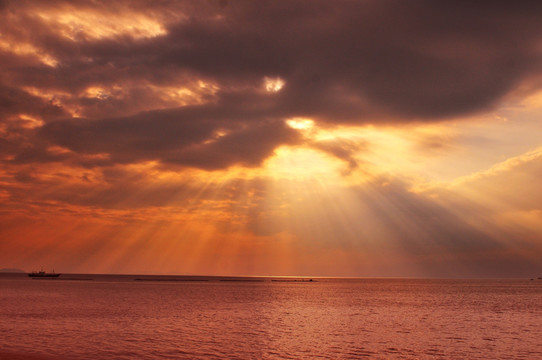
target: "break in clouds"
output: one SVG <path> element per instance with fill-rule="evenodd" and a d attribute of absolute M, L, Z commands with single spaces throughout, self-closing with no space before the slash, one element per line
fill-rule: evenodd
<path fill-rule="evenodd" d="M 2 1 L 0 20 L 0 149 L 3 161 L 14 164 L 30 164 L 34 162 L 67 162 L 93 167 L 155 160 L 165 166 L 222 169 L 232 165 L 257 166 L 280 145 L 302 143 L 299 133 L 284 123 L 290 118 L 310 118 L 323 126 L 437 121 L 487 110 L 509 96 L 535 90 L 541 73 L 542 5 L 536 2 L 362 1 L 272 1 L 140 2 Z"/>

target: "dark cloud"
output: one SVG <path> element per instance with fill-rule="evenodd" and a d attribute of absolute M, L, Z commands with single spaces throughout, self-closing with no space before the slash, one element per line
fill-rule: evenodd
<path fill-rule="evenodd" d="M 202 143 L 194 145 L 180 151 L 172 156 L 165 159 L 165 162 L 178 163 L 182 165 L 189 165 L 211 170 L 224 167 L 228 165 L 238 164 L 248 166 L 253 166 L 260 165 L 262 160 L 272 155 L 275 148 L 282 144 L 294 144 L 298 143 L 300 139 L 299 135 L 293 129 L 289 128 L 282 122 L 274 121 L 245 127 L 226 135 L 220 137 L 208 143 Z"/>
<path fill-rule="evenodd" d="M 11 116 L 23 114 L 36 116 L 41 119 L 53 119 L 67 116 L 67 114 L 62 108 L 62 107 L 52 101 L 46 101 L 39 97 L 32 95 L 25 91 L 14 87 L 6 86 L 0 83 L 0 121 L 4 122 Z"/>
<path fill-rule="evenodd" d="M 367 121 L 363 116 L 367 112 L 384 111 L 403 118 L 440 118 L 485 109 L 499 100 L 527 76 L 539 70 L 540 57 L 536 47 L 542 34 L 537 25 L 542 18 L 536 4 L 491 7 L 461 3 L 404 2 L 394 1 L 372 2 L 318 2 L 294 1 L 283 5 L 275 2 L 237 3 L 212 15 L 225 17 L 222 21 L 210 21 L 211 16 L 194 17 L 187 22 L 170 26 L 168 35 L 160 40 L 165 52 L 155 48 L 156 60 L 225 81 L 256 81 L 267 75 L 283 76 L 287 84 L 275 107 L 279 109 L 286 109 L 293 115 L 313 115 L 335 122 L 348 120 Z"/>
<path fill-rule="evenodd" d="M 282 144 L 296 144 L 300 139 L 298 133 L 285 125 L 283 121 L 272 120 L 266 121 L 262 120 L 253 122 L 240 119 L 230 119 L 225 109 L 198 106 L 142 113 L 132 117 L 96 120 L 87 120 L 83 119 L 52 122 L 41 128 L 38 137 L 45 142 L 54 143 L 80 154 L 110 154 L 110 158 L 113 163 L 128 163 L 159 159 L 162 163 L 204 168 L 210 170 L 222 168 L 237 164 L 252 166 L 259 165 L 261 161 L 271 155 L 276 147 Z"/>
<path fill-rule="evenodd" d="M 2 41 L 20 45 L 21 51 L 2 50 L 1 64 L 0 116 L 23 113 L 36 114 L 47 123 L 41 131 L 29 133 L 28 143 L 37 143 L 33 152 L 37 155 L 49 146 L 60 145 L 80 154 L 108 153 L 112 162 L 130 162 L 152 159 L 168 163 L 215 169 L 237 164 L 258 165 L 280 144 L 296 142 L 295 135 L 279 122 L 291 117 L 309 117 L 328 124 L 394 122 L 418 120 L 432 121 L 489 109 L 529 80 L 540 75 L 542 5 L 538 2 L 477 3 L 458 1 L 318 1 L 249 1 L 192 3 L 188 2 L 116 2 L 112 7 L 104 2 L 28 1 L 2 3 Z M 71 28 L 57 20 L 59 10 L 73 15 L 77 11 L 106 19 L 113 16 L 122 31 L 121 17 L 143 16 L 164 26 L 164 33 L 137 37 L 144 29 L 114 33 L 104 37 L 92 36 L 85 27 Z M 186 105 L 163 99 L 172 88 L 188 88 L 200 97 Z M 266 92 L 263 85 L 265 77 L 280 77 L 285 83 L 280 92 Z M 18 154 L 18 162 L 40 158 L 25 147 L 25 154 Z M 204 94 L 197 84 L 200 79 L 216 89 Z M 89 87 L 103 88 L 103 92 L 92 97 L 86 93 Z M 96 29 L 108 29 L 105 21 L 95 25 Z M 77 113 L 86 120 L 68 117 L 69 113 Z M 42 93 L 39 97 L 28 92 L 30 88 Z M 225 136 L 212 140 L 221 131 Z"/>

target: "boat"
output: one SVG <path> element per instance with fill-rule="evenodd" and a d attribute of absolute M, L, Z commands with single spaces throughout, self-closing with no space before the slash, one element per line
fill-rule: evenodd
<path fill-rule="evenodd" d="M 43 269 L 39 271 L 33 271 L 27 275 L 30 277 L 35 278 L 56 278 L 60 276 L 62 274 L 58 273 L 55 273 L 53 268 L 53 272 L 51 273 L 49 273 L 45 272 Z"/>

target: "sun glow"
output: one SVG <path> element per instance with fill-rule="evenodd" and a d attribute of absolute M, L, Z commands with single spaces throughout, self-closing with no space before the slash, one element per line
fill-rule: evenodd
<path fill-rule="evenodd" d="M 339 181 L 338 170 L 341 164 L 336 160 L 314 149 L 306 148 L 281 147 L 275 151 L 275 156 L 267 161 L 263 170 L 273 178 L 294 179 L 303 179 L 314 178 Z"/>
<path fill-rule="evenodd" d="M 279 77 L 272 78 L 270 77 L 265 77 L 264 80 L 264 86 L 266 91 L 269 92 L 277 92 L 281 90 L 285 84 L 285 81 Z"/>
<path fill-rule="evenodd" d="M 313 128 L 314 124 L 314 121 L 310 119 L 304 118 L 294 118 L 292 119 L 286 120 L 286 124 L 292 128 L 299 130 L 307 130 Z"/>

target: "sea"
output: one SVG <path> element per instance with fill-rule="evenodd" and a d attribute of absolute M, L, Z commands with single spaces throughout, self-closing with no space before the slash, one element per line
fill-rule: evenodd
<path fill-rule="evenodd" d="M 64 274 L 56 279 L 33 279 L 24 274 L 0 274 L 0 359 L 21 360 L 71 359 L 364 359 L 542 359 L 542 279 L 491 279 L 353 279 L 335 278 L 213 277 Z"/>

